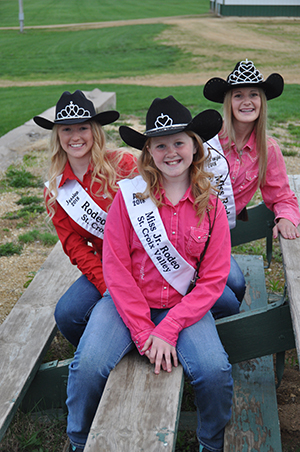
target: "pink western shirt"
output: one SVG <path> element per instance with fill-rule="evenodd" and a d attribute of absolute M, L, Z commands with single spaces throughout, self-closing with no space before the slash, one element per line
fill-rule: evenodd
<path fill-rule="evenodd" d="M 274 139 L 268 137 L 268 159 L 265 185 L 260 187 L 263 199 L 266 205 L 275 215 L 275 220 L 282 218 L 288 219 L 297 227 L 300 221 L 299 208 L 297 198 L 290 188 L 283 156 L 278 145 Z M 243 148 L 241 155 L 238 152 L 234 143 L 232 143 L 229 151 L 225 151 L 225 145 L 228 140 L 220 137 L 220 142 L 230 166 L 230 174 L 236 207 L 236 213 L 239 214 L 252 198 L 257 190 L 258 171 L 259 172 L 255 132 L 253 131 L 247 143 Z"/>
<path fill-rule="evenodd" d="M 199 271 L 199 277 L 196 287 L 187 295 L 183 296 L 167 283 L 152 262 L 133 229 L 121 191 L 119 191 L 116 196 L 109 212 L 105 228 L 103 251 L 104 275 L 105 281 L 119 313 L 128 329 L 140 352 L 150 334 L 157 336 L 172 345 L 176 346 L 178 335 L 181 330 L 197 322 L 208 312 L 223 292 L 230 269 L 230 233 L 225 210 L 222 202 L 218 200 L 215 222 L 209 245 Z M 209 225 L 207 213 L 200 225 L 193 206 L 194 199 L 189 188 L 184 196 L 177 205 L 171 204 L 168 199 L 164 196 L 164 205 L 158 208 L 169 239 L 172 244 L 186 261 L 195 268 L 208 237 Z M 170 309 L 166 317 L 155 327 L 150 317 L 150 308 L 165 309 Z M 215 211 L 216 198 L 212 197 L 210 201 L 213 207 L 209 210 L 212 223 Z"/>

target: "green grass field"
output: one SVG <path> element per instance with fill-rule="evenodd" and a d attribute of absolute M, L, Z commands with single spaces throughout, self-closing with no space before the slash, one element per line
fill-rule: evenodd
<path fill-rule="evenodd" d="M 181 51 L 178 47 L 165 45 L 159 41 L 158 37 L 168 26 L 161 24 L 139 25 L 87 30 L 77 30 L 53 29 L 41 30 L 31 29 L 22 34 L 14 30 L 0 31 L 1 65 L 1 79 L 30 81 L 39 80 L 59 80 L 76 82 L 82 80 L 92 80 L 110 77 L 135 76 L 173 71 L 182 72 L 192 70 L 192 54 Z"/>
<path fill-rule="evenodd" d="M 143 2 L 136 0 L 51 0 L 23 0 L 24 20 L 25 26 L 78 23 L 134 19 L 183 15 L 195 15 L 208 13 L 210 5 L 209 0 L 188 0 L 184 2 L 180 0 L 165 0 L 162 2 L 158 0 L 154 0 Z M 0 0 L 0 27 L 19 26 L 19 9 L 17 0 Z"/>
<path fill-rule="evenodd" d="M 119 122 L 123 120 L 129 115 L 135 115 L 144 120 L 146 112 L 150 104 L 155 97 L 165 97 L 171 94 L 181 102 L 188 106 L 193 114 L 197 113 L 201 110 L 208 108 L 213 108 L 222 111 L 222 106 L 211 102 L 205 99 L 202 94 L 203 86 L 157 87 L 150 87 L 130 85 L 119 85 L 115 84 L 107 85 L 85 85 L 68 84 L 61 86 L 59 85 L 31 87 L 20 87 L 0 88 L 0 107 L 2 112 L 7 112 L 1 117 L 0 128 L 0 137 L 15 127 L 23 124 L 34 116 L 40 114 L 51 106 L 55 104 L 63 91 L 68 90 L 72 92 L 79 88 L 88 91 L 98 88 L 103 91 L 112 92 L 116 92 L 117 102 L 117 108 L 121 115 Z M 272 125 L 276 122 L 300 121 L 300 104 L 294 100 L 300 97 L 300 85 L 286 85 L 283 96 L 268 103 L 269 115 L 269 120 Z"/>
<path fill-rule="evenodd" d="M 187 86 L 167 88 L 116 84 L 118 77 L 139 77 L 164 74 L 200 74 L 203 67 L 208 67 L 211 77 L 232 60 L 227 55 L 239 53 L 243 55 L 250 50 L 244 48 L 242 43 L 229 44 L 218 46 L 208 40 L 195 37 L 194 46 L 181 45 L 185 38 L 184 31 L 177 35 L 178 30 L 175 25 L 159 23 L 92 29 L 60 28 L 34 29 L 26 29 L 26 25 L 39 25 L 88 22 L 157 17 L 161 16 L 201 14 L 205 16 L 209 11 L 209 0 L 179 2 L 174 0 L 143 2 L 136 1 L 96 0 L 23 0 L 25 19 L 25 30 L 21 34 L 18 29 L 0 31 L 0 54 L 1 60 L 0 81 L 27 82 L 33 85 L 26 87 L 0 87 L 0 107 L 1 111 L 0 136 L 4 134 L 55 104 L 63 91 L 79 89 L 90 90 L 96 88 L 117 92 L 117 107 L 122 115 L 136 114 L 143 117 L 147 108 L 154 97 L 174 94 L 195 113 L 204 108 L 218 108 L 218 105 L 208 102 L 203 98 L 201 86 Z M 282 122 L 292 119 L 299 121 L 300 114 L 299 109 L 299 85 L 286 85 L 283 96 L 269 103 L 270 120 Z M 18 0 L 0 0 L 0 26 L 18 26 Z M 258 29 L 262 39 L 275 39 L 277 33 L 279 42 L 283 39 L 281 23 L 275 26 L 266 22 L 254 24 L 253 19 L 243 26 L 247 33 Z M 284 40 L 290 39 L 292 50 L 297 43 L 298 36 L 295 32 L 296 23 L 290 22 L 288 31 L 285 28 Z M 283 64 L 286 68 L 294 65 L 295 52 L 285 52 Z M 85 83 L 105 79 L 116 80 L 115 84 L 106 85 L 99 83 L 85 85 Z M 257 56 L 260 60 L 262 55 L 274 57 L 272 52 L 263 49 L 258 49 Z M 34 86 L 36 81 L 50 82 L 45 86 Z M 56 80 L 65 85 L 55 85 Z"/>

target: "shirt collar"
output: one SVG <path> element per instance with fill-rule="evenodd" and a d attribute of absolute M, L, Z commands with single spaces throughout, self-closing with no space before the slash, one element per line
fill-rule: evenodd
<path fill-rule="evenodd" d="M 191 189 L 191 185 L 190 185 L 186 192 L 179 202 L 183 202 L 188 199 L 192 204 L 194 201 L 194 197 L 192 194 Z M 163 187 L 161 185 L 161 190 L 164 200 L 166 204 L 169 204 L 170 202 L 166 196 L 165 195 L 165 191 Z M 159 196 L 157 193 L 156 196 L 157 200 L 159 197 Z"/>
<path fill-rule="evenodd" d="M 70 180 L 79 180 L 74 173 L 68 160 L 67 160 L 62 176 L 59 186 L 59 187 L 63 186 L 65 182 L 69 179 Z M 92 167 L 90 163 L 87 170 L 87 171 L 85 174 L 92 171 Z"/>
<path fill-rule="evenodd" d="M 255 144 L 256 138 L 255 130 L 253 130 L 250 136 L 248 141 L 245 145 L 243 149 L 246 149 L 246 148 L 251 152 L 255 148 Z"/>
<path fill-rule="evenodd" d="M 254 128 L 247 142 L 243 147 L 243 150 L 249 151 L 250 152 L 254 150 L 255 149 L 256 135 Z M 236 146 L 233 141 L 231 144 L 231 148 L 236 150 Z"/>

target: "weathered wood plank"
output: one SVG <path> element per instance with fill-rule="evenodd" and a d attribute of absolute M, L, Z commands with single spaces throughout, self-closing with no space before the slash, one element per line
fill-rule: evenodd
<path fill-rule="evenodd" d="M 280 242 L 286 279 L 289 302 L 293 325 L 298 358 L 300 361 L 300 238 L 293 240 L 287 240 L 280 237 Z M 289 180 L 291 188 L 295 193 L 298 199 L 299 204 L 300 206 L 300 175 L 289 176 Z M 300 227 L 298 227 L 299 231 Z"/>
<path fill-rule="evenodd" d="M 282 452 L 281 444 L 275 385 L 272 356 L 267 356 L 254 360 L 246 361 L 233 366 L 234 389 L 232 418 L 227 426 L 224 441 L 224 452 Z"/>
<path fill-rule="evenodd" d="M 181 365 L 173 369 L 171 373 L 162 372 L 158 375 L 154 375 L 153 368 L 147 358 L 139 356 L 135 351 L 126 356 L 122 360 L 111 373 L 108 380 L 101 400 L 84 450 L 90 452 L 142 451 L 153 452 L 163 451 L 168 452 L 174 451 L 175 447 L 183 387 L 183 370 Z"/>
<path fill-rule="evenodd" d="M 58 242 L 33 280 L 28 288 L 16 304 L 9 315 L 0 327 L 0 379 L 1 383 L 0 398 L 0 439 L 3 436 L 24 395 L 40 365 L 44 354 L 56 332 L 56 327 L 53 314 L 55 306 L 59 298 L 78 277 L 80 273 L 76 267 L 72 266 L 68 258 L 63 252 L 60 242 Z"/>
<path fill-rule="evenodd" d="M 273 359 L 270 354 L 261 358 L 253 359 L 234 364 L 232 368 L 232 373 L 234 381 L 234 387 L 232 417 L 225 430 L 224 443 L 224 452 L 250 452 L 254 451 L 265 452 L 281 452 L 281 445 L 273 364 Z M 267 296 L 262 256 L 256 256 L 236 255 L 235 257 L 245 277 L 247 290 L 241 308 L 245 319 L 253 314 L 256 310 L 260 311 L 264 318 L 266 331 L 270 327 L 267 313 Z M 239 353 L 239 340 L 238 335 L 233 334 L 233 338 L 227 337 L 227 341 L 231 341 L 231 349 L 236 344 L 236 353 Z M 244 326 L 249 334 L 249 341 L 256 340 L 254 331 L 244 322 Z M 228 325 L 235 320 L 230 317 L 220 320 Z M 255 350 L 259 351 L 259 342 Z M 240 352 L 242 357 L 243 350 L 241 348 Z M 240 328 L 238 322 L 236 327 Z M 224 346 L 226 347 L 226 340 Z"/>

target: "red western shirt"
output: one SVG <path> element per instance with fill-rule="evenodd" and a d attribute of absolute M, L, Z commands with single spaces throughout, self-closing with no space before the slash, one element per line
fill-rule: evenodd
<path fill-rule="evenodd" d="M 103 275 L 102 256 L 102 252 L 103 240 L 88 232 L 76 223 L 65 211 L 57 201 L 55 204 L 56 212 L 52 219 L 54 225 L 65 252 L 69 257 L 72 264 L 77 266 L 80 271 L 92 282 L 102 295 L 106 291 L 106 286 Z M 77 180 L 101 209 L 107 212 L 112 201 L 103 195 L 95 196 L 96 191 L 99 187 L 99 183 L 93 183 L 92 193 L 90 189 L 92 169 L 90 165 L 81 182 L 74 174 L 68 161 L 67 163 L 59 186 L 62 186 L 68 179 L 73 180 Z M 125 179 L 136 165 L 136 159 L 129 154 L 125 154 L 120 164 L 120 173 Z M 111 195 L 115 197 L 115 192 L 110 190 Z M 114 156 L 114 152 L 108 154 Z"/>

